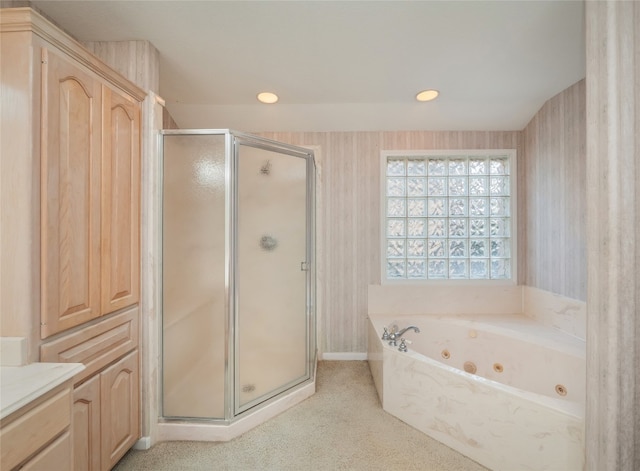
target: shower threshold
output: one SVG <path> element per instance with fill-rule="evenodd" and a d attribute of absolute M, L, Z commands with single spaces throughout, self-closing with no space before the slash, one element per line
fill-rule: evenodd
<path fill-rule="evenodd" d="M 157 442 L 172 441 L 203 441 L 214 442 L 231 440 L 241 435 L 298 404 L 314 394 L 316 389 L 315 376 L 311 379 L 244 413 L 229 423 L 222 421 L 212 421 L 181 419 L 162 419 L 157 426 Z"/>

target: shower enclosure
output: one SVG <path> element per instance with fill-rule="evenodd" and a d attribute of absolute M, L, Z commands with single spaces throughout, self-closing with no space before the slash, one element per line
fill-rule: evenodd
<path fill-rule="evenodd" d="M 230 424 L 235 418 L 311 381 L 314 375 L 315 355 L 315 328 L 314 191 L 315 171 L 313 151 L 229 130 L 167 130 L 160 133 L 163 168 L 162 201 L 162 416 L 166 419 L 207 419 Z"/>

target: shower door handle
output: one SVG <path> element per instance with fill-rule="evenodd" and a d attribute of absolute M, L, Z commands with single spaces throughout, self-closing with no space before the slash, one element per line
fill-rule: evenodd
<path fill-rule="evenodd" d="M 301 271 L 309 271 L 309 266 L 308 262 L 303 261 L 302 263 L 301 261 Z"/>

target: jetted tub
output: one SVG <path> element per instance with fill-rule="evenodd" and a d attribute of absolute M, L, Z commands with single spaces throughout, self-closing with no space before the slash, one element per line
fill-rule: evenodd
<path fill-rule="evenodd" d="M 582 470 L 584 465 L 585 349 L 584 341 L 520 315 L 426 316 L 370 316 L 368 359 L 375 384 L 384 410 L 466 456 L 494 470 Z M 402 336 L 409 341 L 407 352 L 402 352 L 381 339 L 383 328 L 396 324 L 401 329 L 412 324 L 420 328 L 420 334 L 409 330 Z"/>

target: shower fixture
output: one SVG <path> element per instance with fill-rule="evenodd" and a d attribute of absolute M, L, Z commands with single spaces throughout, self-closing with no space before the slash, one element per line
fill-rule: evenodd
<path fill-rule="evenodd" d="M 270 160 L 267 160 L 260 169 L 260 173 L 264 175 L 269 175 L 271 170 L 271 164 Z"/>
<path fill-rule="evenodd" d="M 278 244 L 277 240 L 271 236 L 267 235 L 264 235 L 260 240 L 260 244 L 261 248 L 265 250 L 270 251 L 274 250 L 276 248 Z"/>

